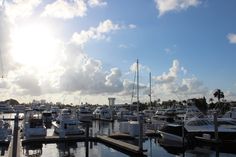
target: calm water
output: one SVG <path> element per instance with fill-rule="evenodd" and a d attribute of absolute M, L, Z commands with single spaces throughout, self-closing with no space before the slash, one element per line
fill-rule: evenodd
<path fill-rule="evenodd" d="M 130 155 L 125 154 L 100 143 L 91 143 L 89 142 L 87 148 L 85 142 L 69 142 L 71 143 L 66 143 L 46 144 L 34 143 L 26 146 L 21 150 L 22 157 L 34 156 L 43 157 L 100 157 L 110 156 L 115 157 L 127 157 Z M 147 149 L 146 155 L 149 157 L 171 157 L 175 156 L 200 157 L 236 157 L 236 146 L 232 149 L 225 149 L 210 147 L 205 146 L 192 148 L 187 150 L 183 150 L 170 148 L 166 148 L 159 145 L 158 140 L 154 138 L 152 139 L 149 138 L 144 141 L 143 145 L 144 149 Z M 91 127 L 94 130 L 89 132 L 92 134 L 98 133 L 103 134 L 108 134 L 119 130 L 119 126 L 117 122 L 113 123 L 105 122 L 94 121 Z M 6 156 L 8 147 L 0 145 L 1 152 L 0 156 Z M 47 132 L 49 136 L 53 134 L 53 128 L 49 128 Z M 137 140 L 133 143 L 138 144 Z"/>

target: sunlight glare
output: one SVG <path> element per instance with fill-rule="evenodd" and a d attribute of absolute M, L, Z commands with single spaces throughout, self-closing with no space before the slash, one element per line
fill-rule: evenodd
<path fill-rule="evenodd" d="M 16 29 L 14 32 L 12 36 L 12 42 L 13 40 L 12 49 L 12 55 L 15 61 L 23 65 L 29 66 L 33 66 L 40 69 L 46 68 L 52 65 L 56 58 L 56 52 L 58 48 L 56 39 L 54 38 L 52 33 L 50 29 L 46 25 L 40 24 L 32 24 Z"/>

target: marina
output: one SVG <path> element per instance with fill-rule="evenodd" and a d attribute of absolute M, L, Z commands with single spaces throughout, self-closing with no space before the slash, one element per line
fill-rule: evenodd
<path fill-rule="evenodd" d="M 105 156 L 111 154 L 117 154 L 114 156 L 148 156 L 153 157 L 157 155 L 170 156 L 183 156 L 197 154 L 203 154 L 211 156 L 228 155 L 236 155 L 236 152 L 233 147 L 231 143 L 223 143 L 201 137 L 196 137 L 196 143 L 193 145 L 185 145 L 185 147 L 175 147 L 168 145 L 162 143 L 159 133 L 152 130 L 146 130 L 143 140 L 143 151 L 140 151 L 138 144 L 139 143 L 137 137 L 133 137 L 128 134 L 120 133 L 119 130 L 119 123 L 116 119 L 114 122 L 103 121 L 93 120 L 92 125 L 88 123 L 83 125 L 84 131 L 85 129 L 85 134 L 81 135 L 66 135 L 62 137 L 54 133 L 54 126 L 51 126 L 51 128 L 47 128 L 47 135 L 42 137 L 37 136 L 28 138 L 21 138 L 22 131 L 17 130 L 17 137 L 16 143 L 14 143 L 15 137 L 14 139 L 15 133 L 13 134 L 13 138 L 9 144 L 1 145 L 1 156 L 8 157 L 15 155 L 21 157 L 35 155 L 43 157 L 49 155 L 49 152 L 55 152 L 50 156 L 63 156 L 67 155 L 72 156 L 87 156 L 95 157 L 96 153 L 95 152 L 99 151 L 100 155 Z M 19 121 L 19 126 L 22 121 Z M 228 147 L 225 147 L 225 144 L 227 144 Z"/>

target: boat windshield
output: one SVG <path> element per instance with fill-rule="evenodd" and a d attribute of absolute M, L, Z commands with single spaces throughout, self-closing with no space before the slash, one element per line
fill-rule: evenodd
<path fill-rule="evenodd" d="M 202 119 L 197 120 L 191 121 L 186 124 L 189 126 L 198 126 L 209 125 L 213 125 L 213 122 L 212 122 L 208 120 Z"/>

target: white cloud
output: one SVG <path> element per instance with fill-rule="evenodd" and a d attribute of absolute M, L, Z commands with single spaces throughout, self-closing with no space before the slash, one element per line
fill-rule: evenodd
<path fill-rule="evenodd" d="M 134 29 L 138 27 L 137 26 L 133 24 L 129 24 L 128 26 L 130 29 Z"/>
<path fill-rule="evenodd" d="M 168 73 L 164 72 L 161 76 L 157 76 L 155 79 L 157 82 L 162 83 L 170 83 L 174 81 L 175 80 L 180 69 L 179 61 L 177 60 L 173 60 L 173 63 L 171 68 L 170 68 Z"/>
<path fill-rule="evenodd" d="M 79 33 L 75 32 L 72 37 L 71 40 L 71 42 L 75 43 L 82 46 L 83 45 L 91 39 L 101 40 L 102 39 L 107 39 L 106 35 L 105 34 L 115 30 L 118 30 L 122 28 L 117 24 L 115 24 L 110 20 L 106 20 L 102 22 L 101 22 L 96 28 L 92 27 L 89 28 L 89 30 L 85 31 L 84 30 Z"/>
<path fill-rule="evenodd" d="M 88 0 L 88 5 L 91 7 L 101 6 L 99 7 L 103 6 L 106 6 L 107 4 L 108 3 L 102 0 Z"/>
<path fill-rule="evenodd" d="M 173 11 L 177 11 L 184 10 L 190 7 L 195 7 L 200 4 L 200 1 L 198 0 L 155 0 L 156 6 L 156 7 L 159 11 L 159 16 L 161 16 L 168 12 Z"/>
<path fill-rule="evenodd" d="M 6 1 L 6 13 L 11 19 L 12 20 L 13 20 L 19 17 L 22 18 L 31 16 L 34 10 L 42 1 L 43 0 L 15 0 L 11 1 Z"/>
<path fill-rule="evenodd" d="M 150 72 L 151 71 L 149 67 L 141 64 L 139 62 L 138 66 L 139 64 L 139 71 L 143 71 Z M 137 62 L 135 62 L 130 66 L 129 70 L 132 72 L 136 72 L 137 70 Z"/>
<path fill-rule="evenodd" d="M 227 37 L 230 43 L 235 44 L 236 44 L 236 34 L 231 33 L 227 35 Z"/>
<path fill-rule="evenodd" d="M 57 18 L 70 19 L 76 17 L 82 17 L 86 15 L 87 7 L 86 2 L 85 4 L 84 0 L 74 0 L 70 1 L 64 0 L 57 0 L 53 3 L 49 4 L 45 7 L 44 13 L 43 11 L 42 16 L 49 16 Z"/>

